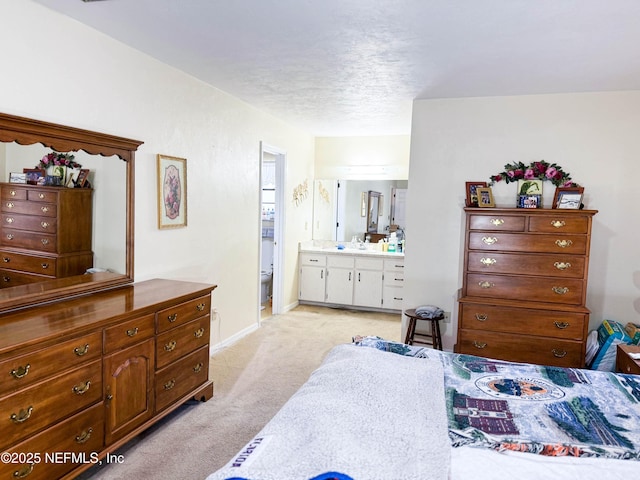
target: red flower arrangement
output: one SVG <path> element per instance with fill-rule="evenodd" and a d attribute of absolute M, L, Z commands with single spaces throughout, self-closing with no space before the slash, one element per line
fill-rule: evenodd
<path fill-rule="evenodd" d="M 551 181 L 556 187 L 574 187 L 579 185 L 572 181 L 569 173 L 563 171 L 562 167 L 554 163 L 550 164 L 543 160 L 533 162 L 527 166 L 521 162 L 515 162 L 504 166 L 504 171 L 490 177 L 490 186 L 503 180 L 507 183 L 514 182 L 522 179 L 529 180 L 546 180 Z"/>
<path fill-rule="evenodd" d="M 74 161 L 75 155 L 67 153 L 51 152 L 42 157 L 39 163 L 35 168 L 46 169 L 51 166 L 65 166 L 71 168 L 81 168 L 80 164 Z"/>

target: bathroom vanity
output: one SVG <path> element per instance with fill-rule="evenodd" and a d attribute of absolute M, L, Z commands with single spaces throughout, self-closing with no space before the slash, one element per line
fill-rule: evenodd
<path fill-rule="evenodd" d="M 385 252 L 375 249 L 376 245 L 368 245 L 366 249 L 350 248 L 340 250 L 335 246 L 326 246 L 302 243 L 299 249 L 299 302 L 303 304 L 312 304 L 334 306 L 342 306 L 356 309 L 398 312 L 402 310 L 404 271 L 404 254 Z"/>

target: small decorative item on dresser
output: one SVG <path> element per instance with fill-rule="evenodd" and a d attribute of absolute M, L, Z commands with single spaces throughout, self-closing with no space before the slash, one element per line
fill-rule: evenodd
<path fill-rule="evenodd" d="M 465 206 L 470 207 L 478 207 L 478 201 L 477 188 L 487 187 L 487 182 L 472 181 L 470 182 L 466 182 L 465 186 L 466 194 Z"/>
<path fill-rule="evenodd" d="M 542 199 L 541 195 L 522 194 L 518 195 L 518 199 L 517 208 L 541 208 Z"/>
<path fill-rule="evenodd" d="M 576 186 L 574 187 L 557 187 L 556 190 L 553 204 L 553 208 L 564 209 L 582 209 L 583 207 L 582 200 L 584 189 L 583 187 Z"/>
<path fill-rule="evenodd" d="M 26 176 L 26 183 L 33 185 L 44 185 L 45 178 L 46 174 L 44 169 L 38 169 L 40 168 L 33 169 L 23 168 L 23 172 Z"/>
<path fill-rule="evenodd" d="M 494 197 L 493 196 L 492 191 L 490 187 L 479 187 L 476 189 L 478 201 L 478 207 L 495 207 Z"/>
<path fill-rule="evenodd" d="M 89 169 L 81 169 L 75 182 L 76 189 L 77 188 L 82 188 L 86 186 L 91 186 L 89 185 L 88 184 L 88 178 L 90 171 Z"/>
<path fill-rule="evenodd" d="M 27 182 L 26 174 L 24 173 L 11 172 L 10 174 L 9 181 L 11 183 L 21 183 L 26 184 Z"/>

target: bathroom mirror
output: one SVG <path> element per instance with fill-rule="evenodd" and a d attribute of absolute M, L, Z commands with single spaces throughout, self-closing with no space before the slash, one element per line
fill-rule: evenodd
<path fill-rule="evenodd" d="M 374 191 L 368 191 L 368 195 L 367 222 L 367 233 L 378 233 L 378 225 L 380 213 L 380 201 L 381 193 Z"/>
<path fill-rule="evenodd" d="M 94 212 L 94 225 L 99 225 L 107 219 L 106 215 L 120 215 L 122 227 L 121 241 L 109 248 L 125 254 L 120 266 L 116 267 L 117 272 L 103 272 L 74 276 L 0 289 L 0 313 L 63 298 L 67 296 L 85 294 L 134 282 L 134 162 L 135 152 L 142 142 L 86 130 L 0 113 L 0 142 L 14 142 L 19 145 L 30 146 L 37 144 L 59 152 L 78 152 L 78 157 L 89 155 L 94 158 L 82 157 L 88 162 L 104 162 L 110 164 L 96 181 L 108 182 L 110 187 L 115 188 L 114 196 L 125 197 L 119 211 L 103 210 Z M 94 240 L 97 235 L 94 230 Z"/>

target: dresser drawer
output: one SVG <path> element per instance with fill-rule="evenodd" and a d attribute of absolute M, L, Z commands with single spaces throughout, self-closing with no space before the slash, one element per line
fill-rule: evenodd
<path fill-rule="evenodd" d="M 208 380 L 208 367 L 209 363 L 208 347 L 205 346 L 193 353 L 161 370 L 156 373 L 155 392 L 156 411 L 160 411 L 204 383 Z"/>
<path fill-rule="evenodd" d="M 31 232 L 14 229 L 4 228 L 0 237 L 0 244 L 7 247 L 24 248 L 44 252 L 55 253 L 57 248 L 56 235 L 52 234 Z"/>
<path fill-rule="evenodd" d="M 7 213 L 2 213 L 2 225 L 5 227 L 38 232 L 50 233 L 55 234 L 57 230 L 57 218 L 45 217 L 30 215 L 19 215 Z"/>
<path fill-rule="evenodd" d="M 55 278 L 54 276 L 47 277 L 39 275 L 26 273 L 4 269 L 0 269 L 0 288 L 9 288 L 15 286 L 23 285 L 40 282 L 50 279 Z"/>
<path fill-rule="evenodd" d="M 0 395 L 25 387 L 63 370 L 77 366 L 100 357 L 102 349 L 102 336 L 100 331 L 83 336 L 54 345 L 50 347 L 19 356 L 0 362 Z"/>
<path fill-rule="evenodd" d="M 0 251 L 0 266 L 10 269 L 19 270 L 25 272 L 54 276 L 57 268 L 56 258 L 10 252 L 11 251 Z"/>
<path fill-rule="evenodd" d="M 618 344 L 616 351 L 616 372 L 628 374 L 640 375 L 640 360 L 635 360 L 629 356 L 629 353 L 640 353 L 640 346 L 636 345 L 628 345 Z"/>
<path fill-rule="evenodd" d="M 27 192 L 27 199 L 32 202 L 46 202 L 54 204 L 58 204 L 58 192 L 54 190 L 30 189 Z"/>
<path fill-rule="evenodd" d="M 526 224 L 524 216 L 494 215 L 473 214 L 469 216 L 469 230 L 485 230 L 508 231 L 514 231 L 521 232 L 525 230 L 525 226 Z"/>
<path fill-rule="evenodd" d="M 151 314 L 131 320 L 130 320 L 104 330 L 104 350 L 106 354 L 129 346 L 148 338 L 152 337 L 155 331 L 155 314 Z"/>
<path fill-rule="evenodd" d="M 33 215 L 47 217 L 57 217 L 57 206 L 54 204 L 35 202 L 8 200 L 2 200 L 1 211 L 10 214 L 18 214 Z"/>
<path fill-rule="evenodd" d="M 159 311 L 157 314 L 157 319 L 156 330 L 158 333 L 166 331 L 177 326 L 188 322 L 204 315 L 209 315 L 211 308 L 211 297 L 208 295 Z"/>
<path fill-rule="evenodd" d="M 495 298 L 534 301 L 572 305 L 583 305 L 583 280 L 564 278 L 534 277 L 523 275 L 519 276 L 511 275 L 468 274 L 466 280 L 466 295 L 487 298 Z"/>
<path fill-rule="evenodd" d="M 27 201 L 27 195 L 28 189 L 15 186 L 6 186 L 6 185 L 2 187 L 0 194 L 3 201 L 8 200 L 18 200 Z"/>
<path fill-rule="evenodd" d="M 589 228 L 590 218 L 586 216 L 563 216 L 563 213 L 548 217 L 531 217 L 529 221 L 529 232 L 568 233 L 573 233 L 584 234 L 588 233 Z"/>
<path fill-rule="evenodd" d="M 74 370 L 65 372 L 44 382 L 35 384 L 32 386 L 0 400 L 0 423 L 3 434 L 0 438 L 0 449 L 28 436 L 57 421 L 98 401 L 102 398 L 102 361 L 98 360 Z"/>
<path fill-rule="evenodd" d="M 556 235 L 548 234 L 528 234 L 485 232 L 469 232 L 469 249 L 473 250 L 494 251 L 502 251 L 532 253 L 558 253 L 574 255 L 584 255 L 587 250 L 587 236 L 583 235 L 565 235 L 560 233 Z"/>
<path fill-rule="evenodd" d="M 504 360 L 554 366 L 584 368 L 584 363 L 582 348 L 582 343 L 569 340 L 555 339 L 540 337 L 468 330 L 460 330 L 458 339 L 457 352 L 460 353 Z"/>
<path fill-rule="evenodd" d="M 572 278 L 583 278 L 585 273 L 585 257 L 581 256 L 559 255 L 548 255 L 540 254 L 536 255 L 512 253 L 484 252 L 474 252 L 468 253 L 468 270 L 474 272 L 514 274 L 521 274 Z"/>
<path fill-rule="evenodd" d="M 585 325 L 589 321 L 586 314 L 552 311 L 505 307 L 469 303 L 465 303 L 460 306 L 459 327 L 466 330 L 482 330 L 496 332 L 542 336 L 582 341 Z"/>
<path fill-rule="evenodd" d="M 173 329 L 158 336 L 156 342 L 156 360 L 157 368 L 159 369 L 180 358 L 192 351 L 209 343 L 210 331 L 210 316 L 208 315 Z"/>
<path fill-rule="evenodd" d="M 22 454 L 26 460 L 30 454 L 36 454 L 40 457 L 31 457 L 32 463 L 8 463 L 0 462 L 0 479 L 28 478 L 30 480 L 49 480 L 53 478 L 59 478 L 80 464 L 64 458 L 58 461 L 57 455 L 61 452 L 72 452 L 76 454 L 83 454 L 85 462 L 97 461 L 97 453 L 101 451 L 104 445 L 103 403 L 100 403 L 68 419 L 15 446 L 7 451 L 11 454 Z M 52 455 L 52 461 L 46 461 L 46 454 Z"/>

